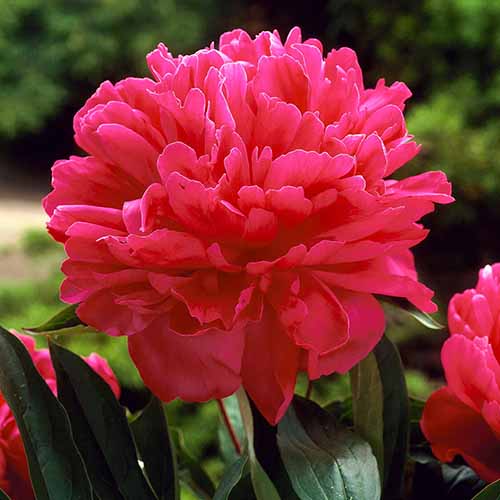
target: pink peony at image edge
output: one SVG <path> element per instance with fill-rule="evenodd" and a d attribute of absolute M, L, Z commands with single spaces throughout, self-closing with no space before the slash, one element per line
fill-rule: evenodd
<path fill-rule="evenodd" d="M 442 347 L 441 358 L 446 378 L 447 385 L 433 393 L 426 404 L 421 422 L 422 431 L 430 443 L 435 456 L 445 462 L 450 462 L 459 454 L 484 480 L 491 482 L 500 478 L 500 263 L 480 269 L 476 287 L 455 295 L 449 303 L 448 320 L 450 335 Z"/>

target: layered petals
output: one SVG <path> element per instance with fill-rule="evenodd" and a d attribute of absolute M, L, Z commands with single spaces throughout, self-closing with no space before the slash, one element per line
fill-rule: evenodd
<path fill-rule="evenodd" d="M 75 142 L 89 155 L 55 163 L 53 170 L 53 190 L 44 201 L 51 236 L 64 243 L 68 259 L 62 266 L 66 277 L 61 290 L 63 301 L 78 304 L 77 314 L 86 323 L 111 335 L 128 335 L 130 351 L 147 385 L 163 399 L 205 400 L 228 395 L 242 384 L 268 420 L 276 424 L 292 398 L 297 371 L 305 371 L 311 379 L 336 372 L 345 372 L 367 355 L 380 338 L 384 327 L 383 314 L 373 294 L 403 297 L 428 313 L 435 310 L 431 291 L 419 282 L 410 249 L 428 236 L 419 220 L 437 205 L 452 202 L 450 186 L 443 173 L 433 172 L 396 181 L 388 178 L 420 150 L 407 131 L 403 113 L 410 92 L 404 84 L 379 81 L 375 88 L 366 88 L 355 51 L 342 47 L 324 55 L 322 44 L 316 39 L 303 40 L 300 29 L 294 27 L 283 42 L 277 31 L 260 33 L 254 38 L 240 28 L 221 35 L 217 49 L 214 44 L 193 54 L 174 56 L 163 43 L 146 57 L 153 78 L 128 78 L 115 84 L 105 81 L 74 117 Z"/>
<path fill-rule="evenodd" d="M 500 290 L 500 267 L 496 264 L 481 269 L 476 287 L 454 296 L 450 302 L 448 312 L 450 336 L 443 345 L 441 357 L 448 385 L 432 395 L 426 404 L 421 423 L 422 430 L 431 444 L 434 454 L 443 461 L 451 461 L 457 455 L 461 455 L 480 476 L 487 481 L 493 481 L 500 478 L 500 368 L 498 344 L 498 329 Z"/>

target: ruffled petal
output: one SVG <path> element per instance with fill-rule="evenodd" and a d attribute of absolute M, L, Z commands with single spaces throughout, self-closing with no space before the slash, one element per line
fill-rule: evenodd
<path fill-rule="evenodd" d="M 381 338 L 385 330 L 385 317 L 384 312 L 378 301 L 370 294 L 355 293 L 336 289 L 334 293 L 348 320 L 348 339 L 342 344 L 321 356 L 317 357 L 316 364 L 309 356 L 309 377 L 314 378 L 324 375 L 328 375 L 334 372 L 345 373 L 362 360 L 373 350 Z"/>

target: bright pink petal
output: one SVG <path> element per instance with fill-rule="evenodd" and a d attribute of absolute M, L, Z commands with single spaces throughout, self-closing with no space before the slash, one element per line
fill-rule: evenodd
<path fill-rule="evenodd" d="M 274 160 L 268 173 L 267 174 L 264 186 L 265 189 L 278 189 L 284 186 L 301 186 L 306 190 L 314 187 L 318 191 L 332 187 L 336 180 L 348 173 L 354 167 L 354 162 L 353 158 L 347 155 L 339 155 L 333 158 L 326 153 L 306 152 L 301 150 L 297 150 L 286 154 Z"/>
<path fill-rule="evenodd" d="M 257 73 L 253 81 L 253 89 L 256 97 L 262 92 L 272 97 L 277 97 L 285 102 L 293 104 L 301 111 L 306 111 L 308 102 L 309 82 L 301 65 L 295 60 L 286 54 L 280 57 L 261 57 L 259 61 Z"/>
<path fill-rule="evenodd" d="M 447 180 L 443 172 L 435 171 L 437 172 L 428 172 L 399 181 L 386 181 L 386 190 L 385 195 L 388 199 L 395 198 L 399 199 L 408 198 L 417 198 L 429 200 L 438 203 L 450 203 L 455 200 L 451 197 L 451 185 Z"/>
<path fill-rule="evenodd" d="M 388 255 L 374 260 L 372 265 L 368 265 L 362 269 L 360 265 L 349 268 L 349 264 L 342 272 L 331 271 L 314 271 L 315 275 L 331 285 L 354 291 L 400 297 L 404 297 L 425 312 L 436 312 L 436 306 L 431 300 L 433 292 L 410 276 L 408 269 L 400 267 L 398 257 L 395 261 L 393 256 Z"/>
<path fill-rule="evenodd" d="M 310 357 L 309 372 L 311 378 L 316 378 L 322 375 L 328 375 L 334 372 L 345 373 L 369 354 L 378 343 L 385 330 L 385 318 L 383 309 L 378 302 L 372 295 L 336 289 L 333 293 L 347 316 L 348 322 L 348 340 L 331 351 L 316 359 L 316 365 Z"/>
<path fill-rule="evenodd" d="M 249 324 L 246 328 L 246 339 L 241 371 L 243 385 L 259 410 L 270 423 L 274 425 L 279 421 L 286 411 L 293 397 L 298 366 L 298 357 L 299 351 L 294 344 L 283 331 L 272 310 L 266 308 L 262 321 Z"/>
<path fill-rule="evenodd" d="M 477 411 L 481 411 L 484 400 L 494 399 L 500 401 L 500 366 L 495 357 L 486 337 L 477 337 L 471 340 L 461 335 L 452 335 L 444 344 L 441 352 L 442 362 L 448 384 L 451 390 L 461 401 Z"/>
<path fill-rule="evenodd" d="M 238 331 L 224 332 L 213 330 L 200 336 L 184 336 L 172 333 L 168 328 L 164 317 L 152 324 L 148 329 L 129 338 L 129 352 L 147 386 L 161 399 L 168 402 L 178 397 L 189 402 L 207 401 L 211 399 L 219 399 L 230 395 L 241 385 L 240 372 L 241 360 L 244 344 L 244 334 Z"/>

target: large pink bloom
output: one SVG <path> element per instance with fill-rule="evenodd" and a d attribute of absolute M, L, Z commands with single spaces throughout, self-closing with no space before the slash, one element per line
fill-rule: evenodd
<path fill-rule="evenodd" d="M 0 392 L 0 489 L 7 493 L 14 500 L 30 500 L 34 499 L 29 473 L 27 459 L 19 430 L 11 410 Z M 38 371 L 54 394 L 57 394 L 56 376 L 53 368 L 48 349 L 35 350 L 35 341 L 30 337 L 16 333 L 17 337 L 21 340 L 31 356 L 34 364 Z M 106 361 L 93 352 L 89 357 L 85 359 L 92 369 L 102 377 L 109 385 L 118 399 L 120 393 L 120 389 L 117 379 Z"/>
<path fill-rule="evenodd" d="M 488 481 L 500 480 L 500 263 L 481 269 L 476 287 L 455 295 L 449 304 L 448 319 L 451 336 L 443 345 L 441 357 L 448 385 L 434 393 L 426 403 L 421 424 L 422 430 L 429 441 L 436 456 L 443 461 L 450 461 L 457 455 L 461 455 L 482 478 Z"/>
<path fill-rule="evenodd" d="M 375 89 L 365 89 L 355 53 L 347 48 L 332 51 L 324 58 L 321 43 L 313 39 L 302 42 L 299 28 L 294 28 L 283 45 L 277 32 L 263 32 L 254 39 L 240 29 L 221 35 L 218 51 L 213 46 L 188 56 L 173 57 L 162 44 L 147 57 L 154 80 L 129 78 L 114 85 L 105 81 L 74 118 L 76 142 L 90 155 L 57 162 L 53 169 L 53 191 L 44 201 L 51 234 L 65 245 L 69 259 L 63 264 L 62 300 L 80 304 L 77 313 L 83 321 L 111 335 L 129 335 L 129 351 L 147 385 L 163 400 L 203 401 L 230 395 L 242 384 L 269 422 L 278 422 L 293 396 L 297 372 L 305 370 L 311 380 L 335 371 L 345 372 L 372 350 L 384 331 L 384 314 L 373 293 L 405 297 L 422 310 L 433 312 L 432 292 L 418 282 L 410 248 L 426 238 L 427 232 L 417 221 L 438 203 L 450 203 L 450 184 L 441 172 L 431 172 L 400 181 L 385 179 L 416 155 L 418 147 L 407 132 L 402 111 L 411 91 L 401 82 L 388 87 L 381 79 Z"/>

